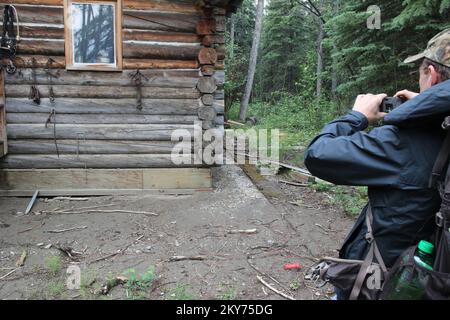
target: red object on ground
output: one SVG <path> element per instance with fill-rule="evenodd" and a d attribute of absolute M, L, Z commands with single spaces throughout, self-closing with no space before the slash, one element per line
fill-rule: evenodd
<path fill-rule="evenodd" d="M 285 270 L 300 269 L 302 268 L 302 265 L 297 263 L 298 264 L 288 264 L 290 263 L 286 264 L 285 263 L 284 268 Z"/>

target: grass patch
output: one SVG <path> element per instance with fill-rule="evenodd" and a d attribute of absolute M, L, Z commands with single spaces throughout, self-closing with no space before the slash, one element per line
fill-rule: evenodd
<path fill-rule="evenodd" d="M 308 186 L 310 189 L 316 192 L 325 192 L 332 198 L 327 200 L 330 205 L 336 206 L 345 212 L 348 216 L 354 217 L 359 215 L 363 207 L 367 204 L 368 200 L 367 193 L 367 187 L 361 187 L 339 186 L 321 182 L 314 183 L 309 183 Z"/>
<path fill-rule="evenodd" d="M 187 289 L 188 289 L 189 285 L 178 285 L 177 287 L 172 290 L 169 294 L 169 299 L 172 300 L 195 300 L 196 298 L 193 294 L 189 293 Z"/>
<path fill-rule="evenodd" d="M 57 281 L 55 282 L 51 282 L 48 286 L 46 291 L 50 298 L 57 298 L 61 296 L 65 289 L 65 283 L 61 281 Z"/>
<path fill-rule="evenodd" d="M 218 296 L 218 299 L 221 300 L 236 300 L 238 294 L 236 288 L 230 287 L 223 293 Z"/>
<path fill-rule="evenodd" d="M 152 265 L 144 274 L 138 275 L 135 269 L 129 269 L 124 272 L 124 276 L 128 278 L 126 285 L 126 291 L 127 299 L 134 300 L 140 300 L 149 298 L 149 290 L 152 286 L 153 282 L 155 279 L 155 269 Z"/>
<path fill-rule="evenodd" d="M 61 270 L 62 266 L 61 258 L 60 257 L 55 255 L 50 255 L 52 256 L 47 256 L 45 259 L 45 267 L 47 271 L 54 275 L 58 274 Z"/>
<path fill-rule="evenodd" d="M 303 163 L 303 153 L 298 151 L 299 147 L 305 147 L 320 131 L 324 125 L 338 116 L 336 103 L 329 101 L 325 99 L 318 101 L 313 97 L 309 97 L 298 95 L 292 95 L 285 93 L 279 93 L 276 100 L 269 102 L 255 102 L 249 105 L 247 116 L 253 116 L 257 118 L 258 122 L 254 129 L 279 129 L 281 134 L 280 137 L 280 159 L 283 160 L 289 158 L 290 163 L 297 165 Z M 229 110 L 227 114 L 228 119 L 238 120 L 239 116 L 239 103 L 234 103 Z"/>

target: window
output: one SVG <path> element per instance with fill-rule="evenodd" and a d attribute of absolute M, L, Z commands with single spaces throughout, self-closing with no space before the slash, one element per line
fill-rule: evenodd
<path fill-rule="evenodd" d="M 65 0 L 64 4 L 65 20 L 65 38 L 66 68 L 74 70 L 120 71 L 122 67 L 121 21 L 122 13 L 121 0 L 116 1 L 78 0 Z"/>

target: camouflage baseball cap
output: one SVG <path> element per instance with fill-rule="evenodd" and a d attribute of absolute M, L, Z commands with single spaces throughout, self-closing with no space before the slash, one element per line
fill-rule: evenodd
<path fill-rule="evenodd" d="M 425 58 L 427 58 L 433 61 L 448 67 L 450 67 L 450 27 L 435 36 L 429 41 L 426 49 L 422 52 L 413 56 L 411 56 L 404 60 L 404 63 L 410 63 Z"/>

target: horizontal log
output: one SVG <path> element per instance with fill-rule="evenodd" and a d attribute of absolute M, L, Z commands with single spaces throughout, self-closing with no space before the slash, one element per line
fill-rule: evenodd
<path fill-rule="evenodd" d="M 214 93 L 214 99 L 217 100 L 224 100 L 224 91 L 223 89 L 221 90 L 216 90 Z"/>
<path fill-rule="evenodd" d="M 195 69 L 199 67 L 197 60 L 174 60 L 152 59 L 123 59 L 123 69 Z M 18 68 L 32 68 L 32 58 L 34 57 L 36 61 L 36 67 L 41 68 L 46 68 L 48 60 L 50 57 L 53 61 L 49 68 L 65 68 L 65 56 L 56 56 L 32 55 L 18 54 L 15 59 L 15 63 Z M 7 61 L 3 61 L 4 65 Z"/>
<path fill-rule="evenodd" d="M 211 94 L 203 94 L 201 98 L 202 103 L 207 106 L 209 106 L 213 104 L 214 100 L 214 96 Z"/>
<path fill-rule="evenodd" d="M 179 0 L 175 1 L 169 0 L 160 0 L 156 1 L 140 0 L 124 0 L 124 7 L 128 9 L 145 10 L 150 10 L 160 12 L 168 12 L 191 13 L 197 13 L 201 10 L 193 1 L 189 0 Z"/>
<path fill-rule="evenodd" d="M 63 6 L 63 0 L 2 0 L 0 5 L 3 4 L 10 4 L 17 5 L 21 4 L 30 5 L 38 5 L 57 6 Z"/>
<path fill-rule="evenodd" d="M 124 29 L 123 32 L 123 39 L 126 41 L 132 40 L 139 41 L 146 41 L 169 42 L 192 43 L 199 43 L 202 41 L 198 35 L 191 33 L 172 32 L 156 31 L 141 30 L 129 29 Z"/>
<path fill-rule="evenodd" d="M 175 4 L 174 1 L 166 0 L 151 1 L 145 0 L 124 0 L 123 7 L 127 9 L 142 10 L 148 10 L 169 12 L 190 13 L 194 13 L 199 12 L 200 8 L 196 6 L 191 0 L 177 0 Z M 2 0 L 1 2 L 4 4 L 11 4 L 16 5 L 20 4 L 33 5 L 38 5 L 63 6 L 63 0 Z"/>
<path fill-rule="evenodd" d="M 59 154 L 170 154 L 175 145 L 184 146 L 189 150 L 191 147 L 191 142 L 183 142 L 183 143 L 168 141 L 139 141 L 99 140 L 86 140 L 81 139 L 77 140 L 57 140 Z M 29 139 L 27 140 L 12 140 L 8 141 L 9 149 L 9 154 L 55 154 L 56 150 L 55 143 L 53 139 L 44 140 L 40 139 Z"/>
<path fill-rule="evenodd" d="M 142 99 L 142 110 L 136 109 L 136 99 L 97 99 L 75 98 L 57 98 L 53 104 L 47 99 L 42 99 L 40 105 L 37 105 L 32 101 L 27 98 L 12 98 L 8 97 L 6 100 L 6 112 L 21 112 L 30 113 L 35 112 L 40 113 L 45 112 L 49 112 L 54 108 L 58 116 L 59 113 L 86 114 L 133 114 L 146 115 L 150 114 L 163 115 L 196 115 L 197 111 L 200 106 L 200 102 L 195 99 Z"/>
<path fill-rule="evenodd" d="M 57 41 L 53 40 L 51 41 L 43 39 L 39 39 L 35 40 L 21 40 L 17 48 L 17 54 L 19 55 L 23 54 L 40 55 L 53 56 L 51 55 L 58 56 L 64 56 L 65 49 L 64 46 L 64 41 Z"/>
<path fill-rule="evenodd" d="M 33 38 L 56 39 L 64 39 L 64 27 L 62 24 L 60 25 L 47 26 L 43 25 L 20 25 L 20 34 L 21 38 Z"/>
<path fill-rule="evenodd" d="M 53 75 L 51 79 L 53 85 L 79 85 L 102 86 L 136 86 L 131 77 L 136 71 L 127 70 L 122 72 L 109 73 L 105 72 L 81 71 L 73 71 L 60 70 L 49 72 Z M 142 79 L 142 87 L 152 87 L 195 88 L 199 78 L 199 70 L 140 70 L 144 77 Z M 34 84 L 33 75 L 33 70 L 29 68 L 24 68 L 12 75 L 6 74 L 5 82 L 8 84 Z M 35 69 L 36 77 L 36 84 L 45 85 L 49 83 L 49 75 L 48 71 L 42 68 Z"/>
<path fill-rule="evenodd" d="M 214 100 L 213 105 L 214 109 L 216 110 L 217 114 L 224 114 L 224 100 Z"/>
<path fill-rule="evenodd" d="M 56 99 L 64 97 L 77 98 L 132 98 L 136 97 L 136 89 L 132 87 L 123 87 L 119 88 L 110 86 L 85 86 L 63 85 L 53 85 L 53 91 Z M 141 89 L 142 93 L 142 98 L 165 99 L 195 99 L 200 97 L 200 93 L 195 88 L 175 88 L 153 87 L 144 87 Z M 18 85 L 6 84 L 5 87 L 6 96 L 11 97 L 28 97 L 30 89 L 30 85 Z M 42 97 L 48 98 L 49 89 L 47 85 L 38 85 L 37 87 Z"/>
<path fill-rule="evenodd" d="M 214 72 L 213 76 L 216 82 L 216 84 L 218 87 L 218 88 L 222 89 L 225 83 L 225 72 L 222 70 L 218 70 Z"/>
<path fill-rule="evenodd" d="M 178 60 L 146 59 L 123 59 L 123 68 L 126 69 L 195 69 L 199 67 L 197 60 Z"/>
<path fill-rule="evenodd" d="M 91 124 L 56 124 L 56 139 L 116 140 L 125 140 L 170 141 L 172 133 L 178 129 L 185 129 L 193 132 L 193 125 L 155 124 L 116 124 L 112 125 L 98 124 L 93 125 Z M 42 124 L 9 124 L 7 128 L 8 138 L 11 139 L 54 139 L 54 131 L 53 124 L 49 124 L 47 128 Z"/>
<path fill-rule="evenodd" d="M 197 24 L 199 19 L 198 15 L 194 14 L 186 14 L 157 12 L 135 11 L 123 10 L 123 28 L 133 29 L 156 30 L 180 32 L 188 32 L 195 33 Z"/>
<path fill-rule="evenodd" d="M 217 61 L 217 53 L 215 49 L 211 48 L 205 48 L 201 49 L 198 55 L 198 59 L 200 64 L 202 65 L 207 64 L 215 64 Z"/>
<path fill-rule="evenodd" d="M 191 32 L 195 33 L 197 24 L 199 19 L 198 14 L 193 12 L 169 12 L 133 10 L 123 9 L 123 28 L 133 28 L 150 30 L 183 31 Z M 15 4 L 21 23 L 56 24 L 64 24 L 63 13 L 64 11 L 62 6 L 34 6 Z"/>
<path fill-rule="evenodd" d="M 198 82 L 197 85 L 198 90 L 202 93 L 208 94 L 212 94 L 217 88 L 215 81 L 216 80 L 212 77 L 201 77 Z"/>
<path fill-rule="evenodd" d="M 204 65 L 201 67 L 201 71 L 202 75 L 207 76 L 212 76 L 214 74 L 215 70 L 214 66 L 212 65 Z"/>
<path fill-rule="evenodd" d="M 126 42 L 123 45 L 123 58 L 158 59 L 191 60 L 196 59 L 202 47 L 200 46 L 183 46 L 182 44 L 178 46 L 168 45 L 159 45 L 142 43 Z M 34 39 L 32 40 L 22 40 L 18 46 L 18 54 L 37 55 L 63 56 L 65 51 L 64 45 L 64 41 L 60 41 L 43 39 Z"/>
<path fill-rule="evenodd" d="M 195 46 L 190 45 L 188 46 L 183 46 L 182 44 L 175 46 L 156 45 L 152 44 L 140 43 L 132 43 L 128 42 L 123 44 L 123 58 L 132 58 L 155 59 L 169 59 L 188 60 L 192 60 L 196 59 L 202 47 L 201 45 Z"/>
<path fill-rule="evenodd" d="M 171 168 L 167 169 L 15 169 L 3 170 L 0 174 L 0 187 L 2 195 L 8 190 L 13 194 L 23 196 L 27 195 L 26 191 L 33 192 L 39 190 L 39 195 L 91 195 L 114 194 L 141 194 L 145 189 L 145 194 L 156 189 L 158 193 L 170 194 L 175 192 L 179 194 L 189 194 L 189 188 L 191 193 L 196 189 L 208 189 L 212 187 L 211 169 L 206 168 Z"/>
<path fill-rule="evenodd" d="M 208 106 L 204 106 L 206 107 L 199 108 L 198 114 L 198 118 L 204 121 L 211 121 L 215 119 L 217 114 L 214 108 L 215 107 Z"/>
<path fill-rule="evenodd" d="M 200 165 L 193 165 L 193 155 L 179 155 L 174 158 L 187 162 L 182 165 L 175 164 L 172 160 L 172 155 L 164 154 L 150 154 L 102 155 L 62 155 L 58 156 L 53 154 L 49 155 L 8 155 L 0 160 L 0 168 L 20 169 L 21 168 L 27 169 L 76 168 L 158 168 L 181 167 L 197 167 Z"/>
<path fill-rule="evenodd" d="M 198 117 L 189 115 L 184 116 L 180 115 L 153 115 L 131 114 L 124 115 L 124 114 L 64 114 L 56 114 L 56 122 L 59 124 L 125 124 L 123 123 L 132 124 L 193 124 L 195 120 L 198 120 Z M 13 124 L 17 123 L 19 124 L 34 123 L 45 124 L 49 117 L 49 113 L 16 113 L 8 112 L 7 117 L 7 124 Z"/>
<path fill-rule="evenodd" d="M 196 28 L 196 33 L 200 35 L 207 35 L 214 34 L 215 32 L 215 23 L 213 19 L 202 19 L 200 20 L 199 20 L 197 25 Z"/>
<path fill-rule="evenodd" d="M 39 5 L 24 5 L 18 4 L 15 2 L 13 3 L 17 10 L 19 17 L 20 23 L 28 23 L 51 24 L 64 24 L 63 13 L 63 6 L 54 6 L 52 7 Z M 1 15 L 0 19 L 3 23 L 3 15 Z"/>

